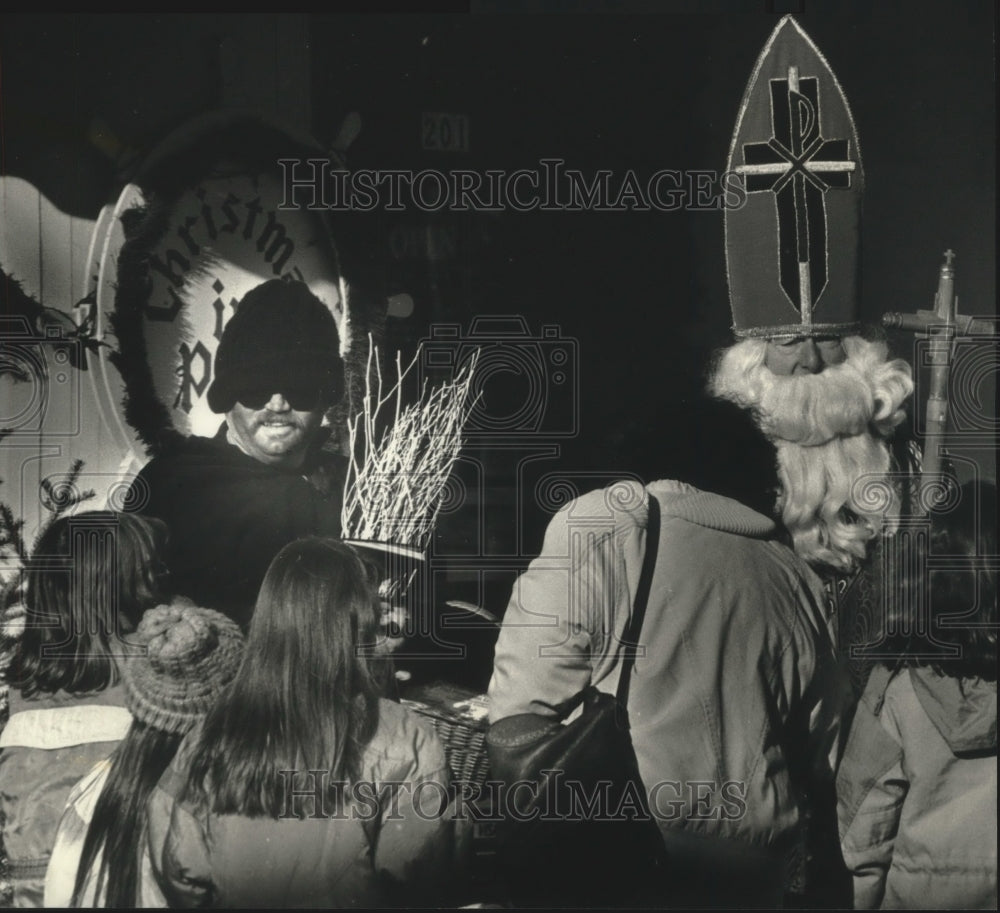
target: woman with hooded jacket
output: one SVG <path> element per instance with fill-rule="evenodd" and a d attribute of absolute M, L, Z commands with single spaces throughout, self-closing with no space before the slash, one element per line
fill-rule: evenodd
<path fill-rule="evenodd" d="M 837 780 L 839 826 L 844 859 L 853 878 L 855 908 L 997 909 L 997 716 L 996 487 L 982 482 L 963 485 L 959 506 L 932 519 L 930 543 L 924 562 L 910 562 L 888 604 L 884 660 L 873 670 L 855 716 Z"/>

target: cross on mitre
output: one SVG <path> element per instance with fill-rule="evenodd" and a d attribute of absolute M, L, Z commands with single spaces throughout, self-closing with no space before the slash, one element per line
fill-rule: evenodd
<path fill-rule="evenodd" d="M 803 315 L 803 322 L 810 323 L 813 303 L 826 285 L 826 216 L 823 196 L 829 188 L 849 188 L 851 175 L 858 163 L 850 157 L 849 141 L 845 139 L 825 140 L 821 134 L 818 78 L 812 77 L 800 78 L 798 66 L 789 66 L 786 79 L 770 80 L 772 136 L 765 142 L 743 144 L 744 163 L 735 169 L 744 176 L 747 193 L 769 191 L 774 194 L 778 220 L 781 287 Z"/>

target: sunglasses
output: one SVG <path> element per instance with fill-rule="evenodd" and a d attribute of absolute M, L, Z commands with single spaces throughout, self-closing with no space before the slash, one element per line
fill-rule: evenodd
<path fill-rule="evenodd" d="M 237 396 L 238 401 L 246 408 L 260 410 L 271 400 L 275 393 L 279 393 L 294 411 L 312 411 L 319 406 L 322 398 L 321 389 L 309 385 L 308 387 L 290 387 L 286 389 L 276 390 L 271 387 L 242 391 Z"/>

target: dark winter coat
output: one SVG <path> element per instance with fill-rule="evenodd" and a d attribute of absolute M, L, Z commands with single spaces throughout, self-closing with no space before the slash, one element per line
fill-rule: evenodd
<path fill-rule="evenodd" d="M 172 442 L 143 468 L 131 487 L 127 503 L 130 510 L 162 519 L 170 530 L 169 563 L 172 590 L 206 607 L 221 611 L 244 626 L 249 622 L 261 583 L 272 559 L 286 544 L 307 535 L 339 536 L 344 470 L 343 458 L 325 454 L 303 470 L 285 470 L 261 463 L 227 442 L 225 423 L 214 438 L 192 436 Z"/>

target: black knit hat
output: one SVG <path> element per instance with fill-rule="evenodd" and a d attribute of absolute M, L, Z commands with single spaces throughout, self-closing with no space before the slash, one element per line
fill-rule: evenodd
<path fill-rule="evenodd" d="M 245 295 L 223 332 L 215 357 L 214 379 L 207 393 L 208 404 L 214 413 L 229 412 L 241 394 L 249 391 L 286 392 L 290 390 L 313 390 L 320 394 L 324 406 L 333 405 L 342 397 L 344 386 L 344 368 L 339 352 L 339 335 L 332 312 L 303 282 L 274 279 L 257 286 Z"/>
<path fill-rule="evenodd" d="M 242 659 L 244 640 L 239 626 L 226 616 L 216 611 L 179 602 L 150 609 L 144 615 L 136 632 L 138 642 L 145 647 L 145 653 L 127 658 L 122 671 L 127 706 L 134 718 L 162 731 L 183 735 L 205 715 L 235 676 Z"/>

